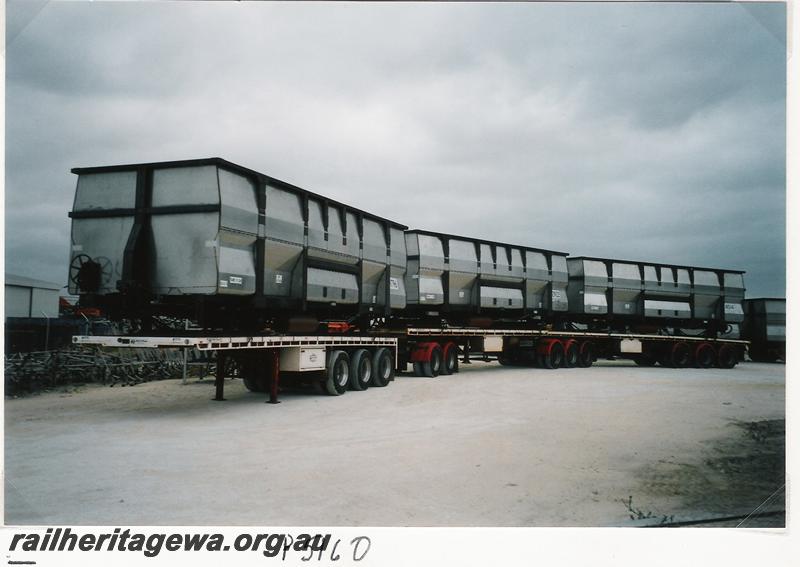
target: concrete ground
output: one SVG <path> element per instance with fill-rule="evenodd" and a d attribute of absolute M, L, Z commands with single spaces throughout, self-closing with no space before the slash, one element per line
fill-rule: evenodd
<path fill-rule="evenodd" d="M 226 380 L 226 402 L 212 402 L 214 380 L 160 381 L 125 388 L 90 385 L 5 401 L 5 520 L 7 524 L 343 525 L 394 526 L 605 526 L 748 513 L 772 495 L 764 509 L 783 509 L 783 421 L 785 413 L 785 366 L 747 363 L 730 370 L 640 368 L 622 361 L 601 363 L 593 368 L 551 371 L 474 363 L 457 375 L 432 379 L 402 375 L 388 386 L 334 398 L 306 392 L 283 392 L 281 405 L 266 405 L 264 396 L 247 392 L 239 380 Z"/>

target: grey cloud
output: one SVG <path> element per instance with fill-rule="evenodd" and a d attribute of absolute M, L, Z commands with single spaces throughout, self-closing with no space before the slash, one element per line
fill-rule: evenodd
<path fill-rule="evenodd" d="M 205 4 L 51 3 L 24 26 L 30 11 L 10 3 L 9 26 L 19 30 L 7 50 L 7 263 L 9 271 L 56 281 L 64 280 L 74 177 L 70 167 L 217 155 L 416 227 L 477 236 L 584 254 L 747 269 L 750 294 L 784 294 L 785 254 L 785 46 L 783 5 L 656 4 Z"/>

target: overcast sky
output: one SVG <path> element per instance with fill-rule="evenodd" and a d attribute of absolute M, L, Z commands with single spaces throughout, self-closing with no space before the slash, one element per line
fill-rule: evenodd
<path fill-rule="evenodd" d="M 785 8 L 783 4 L 336 4 L 125 4 L 18 2 L 7 3 L 6 118 L 6 271 L 65 284 L 69 249 L 69 219 L 76 178 L 68 171 L 73 167 L 218 156 L 414 227 L 589 255 L 747 270 L 748 297 L 785 294 Z"/>

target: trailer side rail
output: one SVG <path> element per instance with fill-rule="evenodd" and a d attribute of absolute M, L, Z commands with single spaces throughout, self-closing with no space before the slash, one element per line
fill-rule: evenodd
<path fill-rule="evenodd" d="M 406 331 L 409 336 L 528 336 L 555 337 L 579 337 L 625 339 L 656 340 L 673 341 L 677 339 L 688 341 L 725 343 L 747 345 L 749 341 L 738 339 L 712 338 L 698 336 L 645 334 L 602 332 L 574 331 L 533 330 L 501 329 L 456 328 L 410 328 Z"/>
<path fill-rule="evenodd" d="M 217 337 L 182 337 L 178 336 L 158 337 L 102 336 L 75 335 L 72 340 L 73 344 L 107 347 L 166 348 L 190 347 L 205 350 L 257 349 L 304 346 L 385 346 L 397 349 L 398 339 L 394 337 L 354 336 L 287 336 Z"/>

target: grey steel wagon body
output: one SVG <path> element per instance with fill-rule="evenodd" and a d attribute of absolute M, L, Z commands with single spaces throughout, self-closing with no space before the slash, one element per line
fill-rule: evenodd
<path fill-rule="evenodd" d="M 406 226 L 219 158 L 72 169 L 78 176 L 72 219 L 69 289 L 83 304 L 103 307 L 111 318 L 171 315 L 195 319 L 207 327 L 264 328 L 265 323 L 306 316 L 313 331 L 320 319 L 356 321 L 365 329 L 365 322 L 401 317 L 406 325 L 432 317 L 447 322 L 518 320 L 541 327 L 589 323 L 601 328 L 629 327 L 631 322 L 675 328 L 698 328 L 735 337 L 743 317 L 744 286 L 741 271 L 584 257 L 569 257 L 562 252 L 422 230 L 407 230 Z"/>
<path fill-rule="evenodd" d="M 607 319 L 656 320 L 672 326 L 687 325 L 693 327 L 710 325 L 722 330 L 737 329 L 743 319 L 742 302 L 745 290 L 741 271 L 621 260 L 581 256 L 568 258 L 569 280 L 569 312 L 584 320 L 595 318 Z"/>
<path fill-rule="evenodd" d="M 406 261 L 404 233 L 405 226 L 218 158 L 197 160 L 72 169 L 79 176 L 72 216 L 70 292 L 98 296 L 112 310 L 138 298 L 141 309 L 153 304 L 154 298 L 163 306 L 185 307 L 193 297 L 196 308 L 233 306 L 243 312 L 253 308 L 280 311 L 370 312 L 382 315 L 405 306 L 404 278 Z"/>
<path fill-rule="evenodd" d="M 446 313 L 464 312 L 481 313 L 514 312 L 521 316 L 559 313 L 567 311 L 567 253 L 414 229 L 406 231 L 408 266 L 406 281 L 409 307 L 434 308 Z"/>

